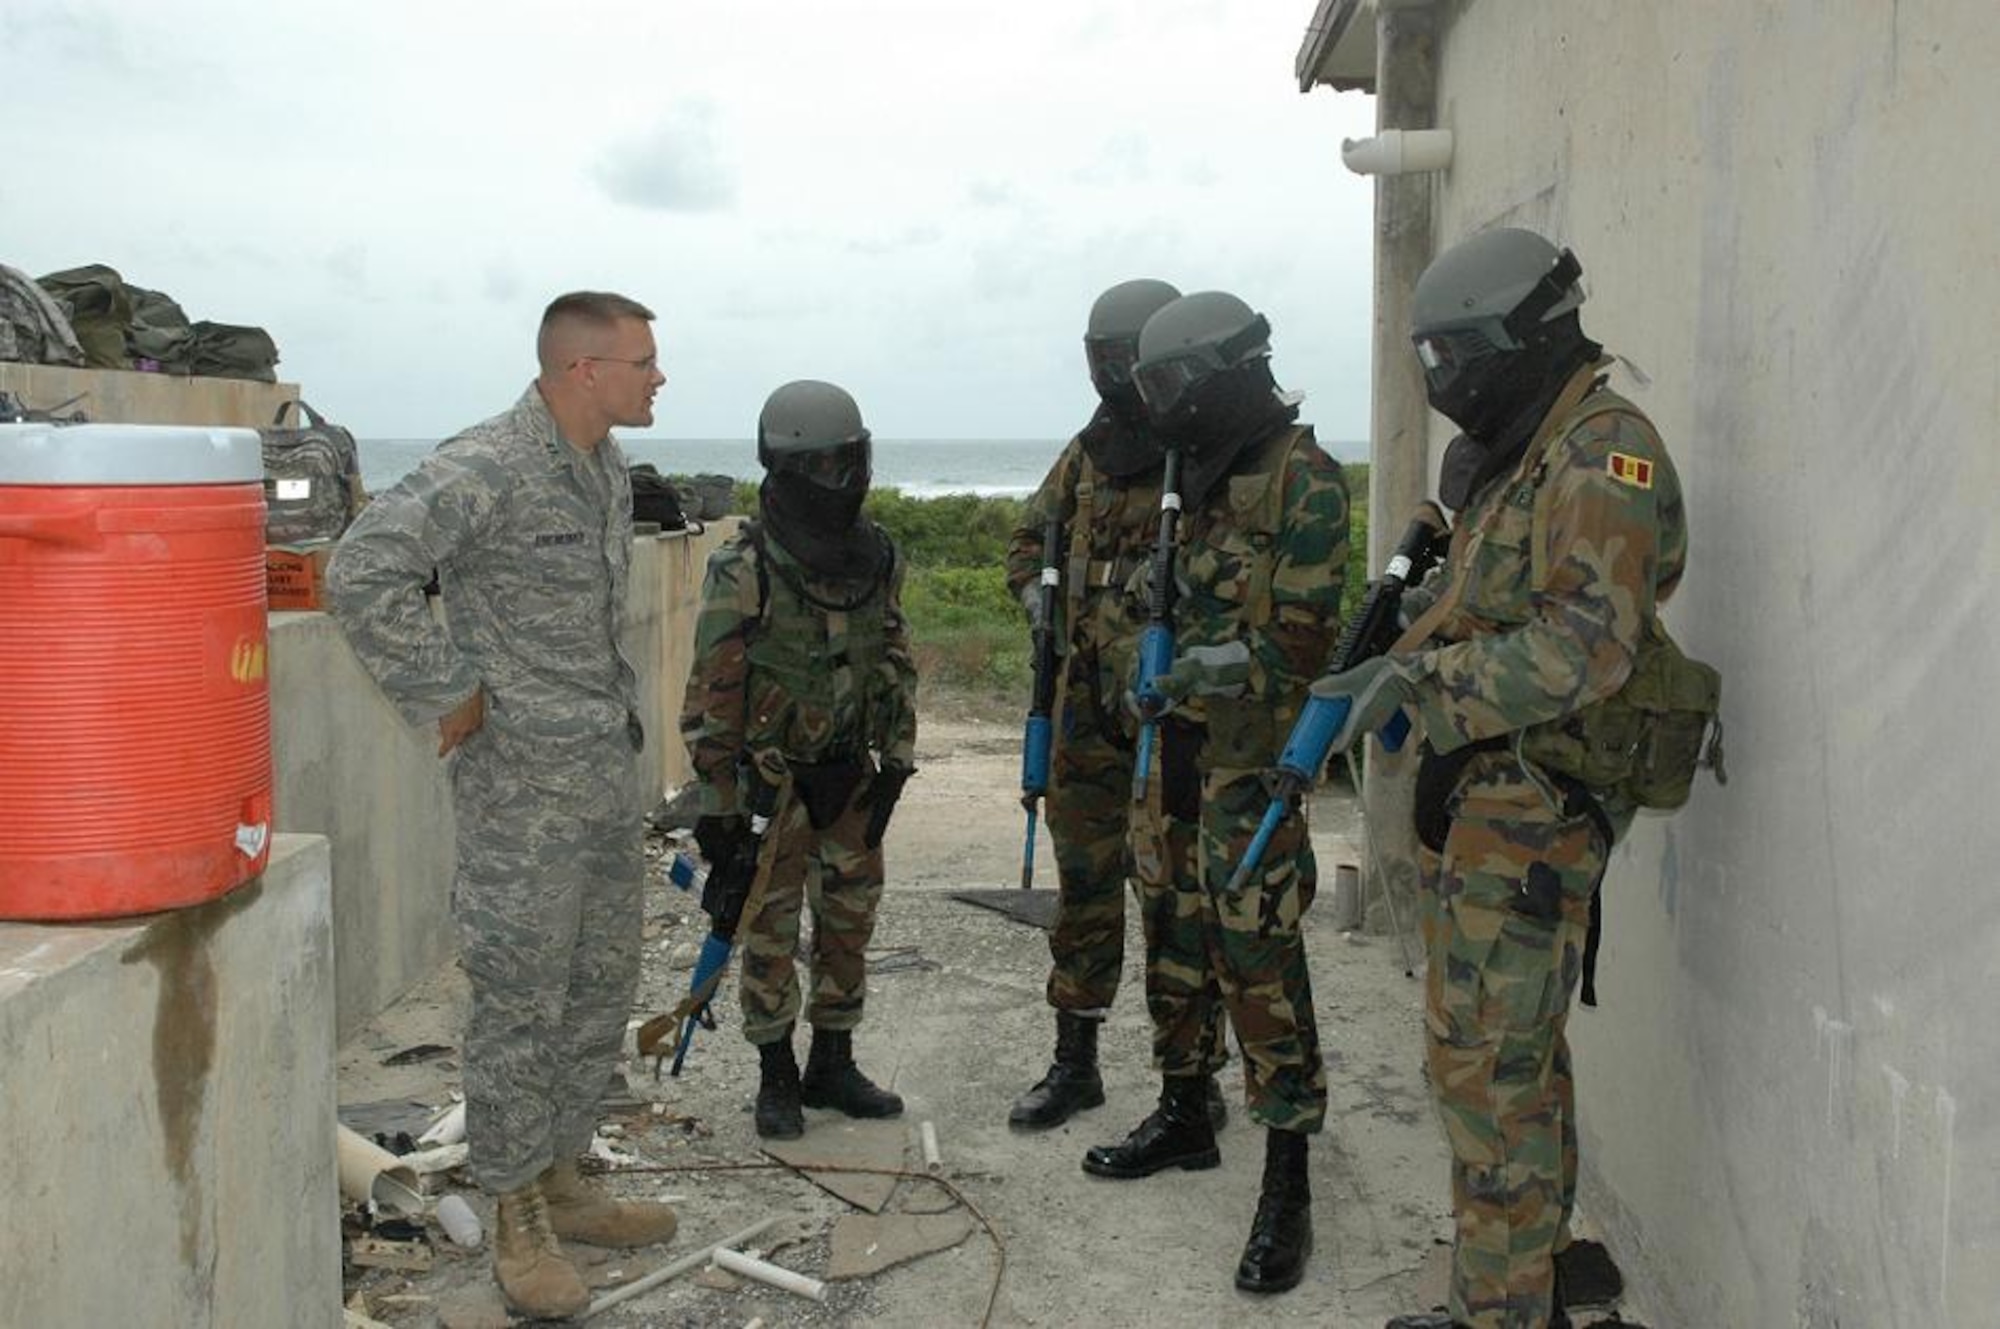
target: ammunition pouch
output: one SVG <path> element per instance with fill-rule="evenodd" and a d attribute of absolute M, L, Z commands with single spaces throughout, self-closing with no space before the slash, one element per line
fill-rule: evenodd
<path fill-rule="evenodd" d="M 823 831 L 833 825 L 847 809 L 857 788 L 870 774 L 868 766 L 858 758 L 848 757 L 812 762 L 788 762 L 794 790 L 804 807 L 813 830 Z"/>
<path fill-rule="evenodd" d="M 1526 730 L 1519 737 L 1519 755 L 1555 777 L 1576 782 L 1592 794 L 1643 808 L 1673 810 L 1687 802 L 1696 770 L 1708 765 L 1721 781 L 1726 779 L 1721 767 L 1720 676 L 1714 668 L 1685 656 L 1655 617 L 1643 632 L 1631 674 L 1616 694 L 1570 714 Z"/>

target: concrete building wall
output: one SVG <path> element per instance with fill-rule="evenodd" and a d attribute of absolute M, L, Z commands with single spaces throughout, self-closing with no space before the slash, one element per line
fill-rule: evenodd
<path fill-rule="evenodd" d="M 323 835 L 332 842 L 338 1035 L 343 1039 L 454 953 L 447 907 L 455 857 L 454 828 L 444 763 L 437 758 L 435 734 L 407 726 L 361 667 L 334 621 L 322 613 L 272 614 L 270 658 L 277 828 Z M 650 803 L 692 774 L 677 730 L 680 702 L 689 668 L 696 604 L 708 553 L 736 526 L 734 519 L 711 524 L 705 534 L 645 536 L 635 541 L 625 648 L 639 674 L 647 742 L 641 770 Z"/>
<path fill-rule="evenodd" d="M 314 837 L 278 836 L 263 876 L 208 905 L 129 922 L 57 926 L 0 923 L 0 1271 L 0 1326 L 339 1326 L 341 1267 L 336 1161 L 331 877 L 327 844 Z"/>
<path fill-rule="evenodd" d="M 1650 391 L 1621 382 L 1657 421 L 1678 463 L 1691 517 L 1692 551 L 1686 583 L 1665 617 L 1686 649 L 1722 668 L 1730 785 L 1703 784 L 1678 816 L 1642 819 L 1607 878 L 1601 1009 L 1573 1017 L 1589 1210 L 1605 1224 L 1663 1326 L 1985 1324 L 2000 1315 L 2000 1024 L 1988 1014 L 2000 979 L 2000 915 L 1991 906 L 2000 841 L 1989 807 L 2000 734 L 2000 538 L 1991 497 L 2000 490 L 2000 372 L 1991 346 L 2000 293 L 2000 168 L 1989 83 L 2000 62 L 2000 27 L 1988 0 L 1646 5 L 1487 2 L 1439 5 L 1439 124 L 1457 134 L 1453 166 L 1435 179 L 1438 247 L 1495 224 L 1528 225 L 1576 249 L 1587 274 L 1586 330 L 1651 373 Z M 1450 429 L 1439 420 L 1430 440 L 1432 470 Z"/>

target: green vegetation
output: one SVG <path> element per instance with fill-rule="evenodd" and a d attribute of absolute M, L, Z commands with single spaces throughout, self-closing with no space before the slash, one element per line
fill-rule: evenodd
<path fill-rule="evenodd" d="M 891 488 L 871 492 L 864 511 L 888 530 L 907 562 L 903 605 L 911 626 L 918 667 L 927 691 L 951 697 L 952 704 L 1002 716 L 1025 707 L 1030 684 L 1029 640 L 1021 605 L 1007 591 L 1004 562 L 1007 544 L 1023 513 L 1023 500 L 956 495 L 919 500 Z M 1347 583 L 1349 603 L 1356 603 L 1365 578 L 1367 530 L 1367 465 L 1345 465 L 1351 496 L 1351 549 Z M 747 483 L 737 486 L 737 510 L 755 511 L 756 487 Z"/>

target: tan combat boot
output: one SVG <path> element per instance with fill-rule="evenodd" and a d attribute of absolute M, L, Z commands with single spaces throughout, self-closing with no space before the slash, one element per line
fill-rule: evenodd
<path fill-rule="evenodd" d="M 537 1180 L 547 1199 L 550 1225 L 559 1237 L 602 1247 L 630 1249 L 668 1242 L 677 1231 L 677 1217 L 672 1207 L 662 1202 L 618 1200 L 582 1178 L 576 1164 L 572 1161 L 556 1163 Z"/>
<path fill-rule="evenodd" d="M 515 1311 L 536 1319 L 562 1319 L 583 1311 L 590 1303 L 590 1295 L 575 1267 L 563 1253 L 551 1227 L 547 1202 L 539 1187 L 532 1184 L 499 1197 L 494 1251 L 496 1277 L 508 1305 Z"/>

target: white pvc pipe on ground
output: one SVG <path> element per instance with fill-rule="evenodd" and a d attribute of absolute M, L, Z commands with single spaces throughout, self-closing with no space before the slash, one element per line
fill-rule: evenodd
<path fill-rule="evenodd" d="M 337 1160 L 339 1187 L 342 1194 L 377 1211 L 383 1211 L 407 1217 L 421 1217 L 425 1211 L 425 1202 L 419 1191 L 416 1173 L 396 1157 L 343 1124 L 337 1123 Z"/>
<path fill-rule="evenodd" d="M 753 1224 L 739 1232 L 688 1254 L 664 1267 L 595 1299 L 574 1319 L 583 1320 L 623 1302 L 643 1294 L 686 1272 L 709 1262 L 717 1249 L 741 1245 L 762 1234 L 780 1221 L 780 1216 L 774 1215 Z"/>
<path fill-rule="evenodd" d="M 827 1294 L 824 1282 L 749 1256 L 725 1246 L 719 1246 L 712 1254 L 713 1263 L 719 1268 L 819 1302 L 825 1301 Z"/>

